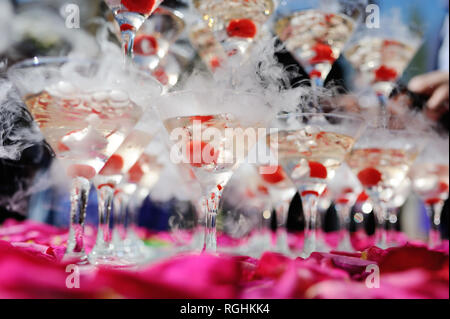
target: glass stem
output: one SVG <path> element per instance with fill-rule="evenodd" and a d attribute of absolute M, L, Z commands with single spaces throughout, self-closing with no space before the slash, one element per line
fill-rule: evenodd
<path fill-rule="evenodd" d="M 205 238 L 204 251 L 212 252 L 216 252 L 217 248 L 216 224 L 216 220 L 219 206 L 220 199 L 222 192 L 216 189 L 208 194 L 205 201 L 206 215 L 206 227 Z"/>
<path fill-rule="evenodd" d="M 125 229 L 126 219 L 127 197 L 128 196 L 122 193 L 119 193 L 115 196 L 114 201 L 114 231 L 116 239 L 117 240 L 123 241 L 126 237 L 126 233 Z"/>
<path fill-rule="evenodd" d="M 316 195 L 310 195 L 303 196 L 302 200 L 303 210 L 305 217 L 305 235 L 302 256 L 304 259 L 310 256 L 312 252 L 316 251 L 317 213 L 318 199 Z"/>
<path fill-rule="evenodd" d="M 428 215 L 430 219 L 430 230 L 428 236 L 428 243 L 431 249 L 441 244 L 440 226 L 442 209 L 443 207 L 443 201 L 440 201 L 434 204 L 426 204 L 426 207 Z"/>
<path fill-rule="evenodd" d="M 275 204 L 275 209 L 277 220 L 276 238 L 276 242 L 277 250 L 283 252 L 288 252 L 289 250 L 287 230 L 286 226 L 287 224 L 287 220 L 290 201 L 282 201 Z"/>
<path fill-rule="evenodd" d="M 121 32 L 122 37 L 123 41 L 123 50 L 125 53 L 125 57 L 126 63 L 131 63 L 131 62 L 133 58 L 133 51 L 135 36 L 136 35 L 134 31 L 130 30 L 126 30 Z"/>
<path fill-rule="evenodd" d="M 376 221 L 376 227 L 375 232 L 376 244 L 379 248 L 386 249 L 387 247 L 387 232 L 386 228 L 388 224 L 388 218 L 386 218 L 386 210 L 383 204 L 379 204 L 375 205 L 374 210 Z"/>
<path fill-rule="evenodd" d="M 94 249 L 99 248 L 108 248 L 111 243 L 110 219 L 112 207 L 112 203 L 114 196 L 114 190 L 109 186 L 105 185 L 97 190 L 98 196 L 98 209 L 99 221 L 98 232 L 96 242 Z"/>
<path fill-rule="evenodd" d="M 86 262 L 87 258 L 84 247 L 84 227 L 87 203 L 90 189 L 90 181 L 82 177 L 77 177 L 72 180 L 71 198 L 70 223 L 70 227 L 65 258 L 70 259 L 78 259 L 80 263 Z"/>
<path fill-rule="evenodd" d="M 339 248 L 341 250 L 350 251 L 354 250 L 351 244 L 350 231 L 350 222 L 351 206 L 347 204 L 343 204 L 343 205 L 336 204 L 335 206 L 338 213 L 340 223 L 341 227 L 341 231 L 342 237 L 341 242 Z"/>

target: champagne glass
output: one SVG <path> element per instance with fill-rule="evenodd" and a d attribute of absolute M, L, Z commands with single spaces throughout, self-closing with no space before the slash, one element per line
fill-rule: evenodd
<path fill-rule="evenodd" d="M 389 119 L 377 118 L 372 122 L 347 159 L 347 163 L 359 180 L 374 203 L 374 212 L 376 216 L 377 224 L 376 231 L 377 245 L 381 248 L 387 248 L 385 224 L 387 220 L 387 205 L 407 175 L 412 164 L 423 149 L 427 140 L 427 128 L 417 119 L 407 115 L 389 115 Z"/>
<path fill-rule="evenodd" d="M 114 17 L 120 28 L 123 48 L 126 55 L 130 60 L 133 58 L 133 50 L 136 33 L 148 17 L 156 10 L 163 0 L 104 0 L 107 5 L 112 12 Z"/>
<path fill-rule="evenodd" d="M 441 223 L 440 219 L 443 206 L 445 201 L 448 197 L 449 191 L 449 139 L 447 134 L 443 136 L 434 134 L 428 144 L 424 151 L 413 166 L 410 173 L 410 177 L 412 180 L 412 185 L 414 192 L 424 201 L 431 223 L 431 228 L 428 237 L 430 247 L 435 247 L 441 243 L 441 239 L 439 229 Z"/>
<path fill-rule="evenodd" d="M 322 87 L 326 78 L 331 70 L 333 64 L 339 57 L 346 43 L 350 38 L 356 28 L 358 23 L 365 8 L 367 1 L 363 0 L 356 0 L 352 1 L 344 0 L 306 0 L 302 1 L 282 1 L 277 10 L 277 21 L 275 27 L 275 32 L 281 41 L 285 44 L 286 48 L 303 67 L 310 77 L 312 86 L 317 87 Z"/>
<path fill-rule="evenodd" d="M 302 197 L 303 211 L 306 217 L 305 238 L 302 257 L 307 258 L 312 252 L 316 251 L 317 213 L 318 199 L 327 186 L 328 181 L 334 177 L 336 171 L 344 160 L 365 127 L 366 120 L 358 115 L 325 113 L 292 113 L 278 116 L 273 125 L 279 129 L 278 133 L 268 134 L 267 143 L 278 156 L 279 163 L 297 188 Z"/>
<path fill-rule="evenodd" d="M 80 263 L 87 263 L 87 257 L 84 247 L 84 226 L 90 183 L 121 144 L 137 123 L 148 101 L 158 94 L 150 77 L 132 67 L 125 70 L 119 64 L 108 58 L 95 61 L 65 58 L 36 58 L 12 66 L 8 71 L 8 76 L 18 89 L 29 111 L 37 123 L 47 142 L 51 146 L 67 175 L 72 180 L 70 219 L 70 229 L 65 258 Z"/>
<path fill-rule="evenodd" d="M 158 111 L 166 129 L 171 137 L 171 142 L 176 142 L 171 149 L 171 160 L 179 164 L 190 164 L 194 174 L 201 185 L 205 204 L 207 230 L 205 240 L 205 250 L 215 252 L 217 248 L 216 235 L 216 218 L 223 189 L 235 171 L 245 159 L 250 149 L 257 144 L 259 136 L 259 128 L 265 128 L 274 113 L 261 97 L 253 94 L 230 91 L 210 90 L 212 91 L 186 91 L 170 93 L 161 98 L 159 102 Z"/>

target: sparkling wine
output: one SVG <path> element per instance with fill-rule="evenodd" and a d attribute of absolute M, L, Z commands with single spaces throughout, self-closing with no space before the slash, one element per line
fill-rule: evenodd
<path fill-rule="evenodd" d="M 198 178 L 211 179 L 219 184 L 222 181 L 228 180 L 234 170 L 246 157 L 250 148 L 254 146 L 255 141 L 247 140 L 243 135 L 235 134 L 239 129 L 246 130 L 232 114 L 217 114 L 210 115 L 179 117 L 167 119 L 164 123 L 169 133 L 177 129 L 182 129 L 183 141 L 177 144 L 179 148 L 179 152 L 190 165 Z M 207 129 L 214 129 L 221 134 L 221 138 L 205 139 L 205 133 Z M 194 124 L 200 130 L 194 130 Z M 195 135 L 201 135 L 199 138 Z"/>
<path fill-rule="evenodd" d="M 430 204 L 447 199 L 449 191 L 449 166 L 444 164 L 424 163 L 418 163 L 413 166 L 410 173 L 410 176 L 412 180 L 414 191 L 426 202 Z"/>
<path fill-rule="evenodd" d="M 328 75 L 335 60 L 340 56 L 341 52 L 354 29 L 355 22 L 344 14 L 328 13 L 312 9 L 297 12 L 291 15 L 278 20 L 276 26 L 276 32 L 281 41 L 283 41 L 287 48 L 305 69 L 311 78 L 319 78 L 323 81 Z"/>
<path fill-rule="evenodd" d="M 344 160 L 346 155 L 355 143 L 355 139 L 349 136 L 338 133 L 319 131 L 312 127 L 306 127 L 305 129 L 289 131 L 281 131 L 276 135 L 273 134 L 268 137 L 268 143 L 272 148 L 277 142 L 278 146 L 278 155 L 279 161 L 294 183 L 304 193 L 312 193 L 319 195 L 324 191 L 327 181 L 333 178 L 335 171 L 341 164 Z"/>
<path fill-rule="evenodd" d="M 348 48 L 344 53 L 346 57 L 356 70 L 362 83 L 372 85 L 376 92 L 388 96 L 394 87 L 395 82 L 405 69 L 415 54 L 416 48 L 405 42 L 385 38 L 369 37 L 364 37 Z"/>
<path fill-rule="evenodd" d="M 233 55 L 238 51 L 242 53 L 246 52 L 249 46 L 260 33 L 262 27 L 274 11 L 274 0 L 194 0 L 194 4 L 197 9 L 203 16 L 203 18 L 211 29 L 216 32 L 216 36 L 223 45 L 226 51 L 229 55 Z"/>
<path fill-rule="evenodd" d="M 69 84 L 60 81 L 56 86 L 38 94 L 29 96 L 24 99 L 28 109 L 35 119 L 47 141 L 53 149 L 65 167 L 69 175 L 78 175 L 92 178 L 103 167 L 105 163 L 121 144 L 137 122 L 142 113 L 141 109 L 130 100 L 125 92 L 117 90 L 103 91 L 74 95 L 61 93 L 69 90 Z"/>
<path fill-rule="evenodd" d="M 197 51 L 202 60 L 206 65 L 212 72 L 222 65 L 222 64 L 226 59 L 226 54 L 224 50 L 220 44 L 215 37 L 210 28 L 206 25 L 200 25 L 194 27 L 191 31 L 189 35 L 190 40 L 192 44 Z"/>
<path fill-rule="evenodd" d="M 417 152 L 410 152 L 399 149 L 389 149 L 372 148 L 368 149 L 354 149 L 347 159 L 347 163 L 359 180 L 370 196 L 374 196 L 387 203 L 394 195 L 396 190 L 401 184 L 407 175 L 411 166 L 418 154 Z"/>

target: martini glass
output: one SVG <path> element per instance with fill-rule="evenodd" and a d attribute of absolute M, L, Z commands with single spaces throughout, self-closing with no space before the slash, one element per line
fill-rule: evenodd
<path fill-rule="evenodd" d="M 268 143 L 273 151 L 277 152 L 279 162 L 302 196 L 303 211 L 306 217 L 305 238 L 302 257 L 307 258 L 312 252 L 316 251 L 317 209 L 319 198 L 327 186 L 328 181 L 334 177 L 336 171 L 344 160 L 346 155 L 352 148 L 356 140 L 365 128 L 365 120 L 361 117 L 352 115 L 325 113 L 306 113 L 302 114 L 295 113 L 278 116 L 273 125 L 278 128 L 279 132 L 267 136 Z"/>
<path fill-rule="evenodd" d="M 376 231 L 377 245 L 381 248 L 387 248 L 385 224 L 387 223 L 387 206 L 390 201 L 401 184 L 406 177 L 412 164 L 423 149 L 427 139 L 425 132 L 418 123 L 408 117 L 397 116 L 391 115 L 387 121 L 379 118 L 371 124 L 350 154 L 347 159 L 347 163 L 359 180 L 374 203 L 374 212 L 376 216 L 377 224 Z"/>
<path fill-rule="evenodd" d="M 145 70 L 153 72 L 160 66 L 161 62 L 167 55 L 171 46 L 183 32 L 185 27 L 184 16 L 178 11 L 160 6 L 155 10 L 153 14 L 147 19 L 137 33 L 134 43 L 134 62 Z"/>
<path fill-rule="evenodd" d="M 263 170 L 259 170 L 262 181 L 268 190 L 268 194 L 271 200 L 273 209 L 275 210 L 277 223 L 276 236 L 276 244 L 275 251 L 288 255 L 292 254 L 288 244 L 288 239 L 286 226 L 287 222 L 289 207 L 292 200 L 297 191 L 295 186 L 285 172 L 281 166 L 276 166 L 273 170 L 268 167 L 263 167 Z M 268 174 L 264 174 L 264 172 L 268 172 L 272 171 L 275 173 Z"/>
<path fill-rule="evenodd" d="M 198 53 L 202 60 L 210 71 L 213 73 L 216 69 L 220 67 L 227 58 L 227 56 L 223 48 L 217 40 L 214 35 L 211 29 L 207 24 L 203 22 L 198 23 L 191 27 L 189 34 L 189 38 L 191 43 Z"/>
<path fill-rule="evenodd" d="M 279 6 L 277 12 L 277 19 L 275 31 L 280 40 L 284 43 L 287 49 L 302 66 L 309 75 L 312 81 L 312 86 L 319 87 L 323 87 L 324 82 L 330 71 L 334 62 L 338 59 L 346 43 L 350 38 L 358 23 L 367 1 L 363 0 L 357 0 L 353 1 L 343 0 L 325 1 L 327 0 L 306 0 L 304 1 L 283 1 Z"/>
<path fill-rule="evenodd" d="M 338 246 L 338 250 L 345 251 L 354 251 L 353 247 L 351 243 L 350 234 L 350 227 L 351 209 L 355 204 L 359 194 L 363 191 L 362 187 L 359 181 L 345 162 L 341 166 L 336 172 L 336 174 L 332 180 L 330 180 L 328 188 L 334 201 L 336 210 L 338 213 L 341 226 L 342 238 Z"/>
<path fill-rule="evenodd" d="M 114 248 L 110 231 L 110 219 L 115 187 L 122 182 L 126 173 L 133 167 L 152 139 L 158 127 L 157 123 L 155 123 L 157 116 L 150 108 L 144 115 L 131 132 L 125 139 L 120 146 L 108 160 L 105 165 L 94 179 L 94 184 L 97 188 L 98 200 L 99 225 L 96 242 L 89 256 L 89 260 L 91 264 L 114 264 L 116 260 L 114 253 Z M 159 86 L 157 82 L 153 80 L 155 89 Z"/>
<path fill-rule="evenodd" d="M 219 43 L 223 46 L 225 53 L 229 56 L 237 55 L 243 58 L 248 53 L 249 49 L 254 42 L 262 33 L 263 26 L 268 20 L 274 11 L 275 5 L 274 0 L 194 0 L 193 2 L 196 9 L 201 13 L 206 24 L 210 27 Z"/>
<path fill-rule="evenodd" d="M 430 247 L 434 247 L 440 244 L 441 240 L 439 229 L 442 210 L 445 201 L 448 197 L 449 191 L 449 141 L 448 136 L 444 137 L 437 136 L 430 140 L 425 150 L 417 160 L 413 166 L 410 173 L 413 189 L 418 196 L 424 201 L 427 211 L 431 221 L 431 227 L 428 239 Z"/>
<path fill-rule="evenodd" d="M 117 206 L 117 216 L 116 221 L 121 224 L 115 226 L 114 243 L 115 241 L 115 255 L 124 263 L 128 265 L 132 265 L 144 262 L 149 259 L 153 252 L 148 249 L 138 235 L 138 225 L 139 211 L 144 201 L 148 196 L 160 177 L 161 172 L 164 166 L 159 156 L 153 152 L 152 148 L 155 144 L 152 142 L 134 165 L 127 173 L 124 182 L 118 186 L 118 200 L 115 209 Z"/>
<path fill-rule="evenodd" d="M 87 262 L 83 239 L 87 200 L 90 188 L 90 182 L 98 173 L 131 131 L 138 121 L 143 111 L 142 105 L 147 105 L 147 100 L 156 97 L 154 82 L 150 77 L 131 67 L 127 70 L 108 60 L 91 61 L 63 58 L 35 58 L 15 65 L 9 69 L 8 76 L 17 87 L 26 105 L 47 141 L 54 151 L 66 174 L 72 181 L 70 218 L 70 229 L 65 258 L 81 263 Z"/>
<path fill-rule="evenodd" d="M 147 18 L 156 10 L 163 0 L 104 0 L 112 12 L 114 17 L 120 28 L 122 40 L 122 44 L 127 57 L 131 60 L 133 57 L 133 50 L 136 33 L 141 27 Z"/>
<path fill-rule="evenodd" d="M 370 29 L 362 26 L 357 30 L 351 40 L 347 45 L 344 51 L 344 55 L 356 71 L 355 83 L 360 90 L 370 86 L 377 96 L 382 109 L 380 110 L 385 110 L 387 101 L 396 83 L 415 55 L 422 43 L 422 36 L 420 32 L 401 24 L 397 21 L 390 22 L 384 21 L 379 28 L 374 28 Z"/>
<path fill-rule="evenodd" d="M 210 90 L 212 91 L 185 91 L 168 94 L 159 101 L 158 110 L 161 118 L 170 136 L 171 142 L 177 142 L 171 149 L 171 160 L 176 163 L 190 164 L 193 172 L 200 184 L 203 191 L 206 214 L 206 225 L 205 250 L 215 252 L 217 248 L 216 239 L 216 218 L 223 189 L 235 171 L 245 159 L 250 149 L 256 145 L 261 134 L 259 128 L 265 128 L 274 113 L 261 97 L 253 94 L 228 91 Z"/>

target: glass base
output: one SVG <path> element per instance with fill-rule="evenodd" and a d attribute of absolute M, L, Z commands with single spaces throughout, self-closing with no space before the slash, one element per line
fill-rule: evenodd
<path fill-rule="evenodd" d="M 350 237 L 347 233 L 346 235 L 344 235 L 337 248 L 338 251 L 349 252 L 353 252 L 355 251 L 351 242 Z"/>
<path fill-rule="evenodd" d="M 92 251 L 90 253 L 88 257 L 90 263 L 94 265 L 113 265 L 117 263 L 118 261 L 116 255 L 115 257 L 114 249 L 113 245 L 106 245 L 103 247 L 94 247 Z"/>
<path fill-rule="evenodd" d="M 88 257 L 84 250 L 80 252 L 66 252 L 62 260 L 63 263 L 71 264 L 84 265 L 88 264 L 89 262 Z"/>

